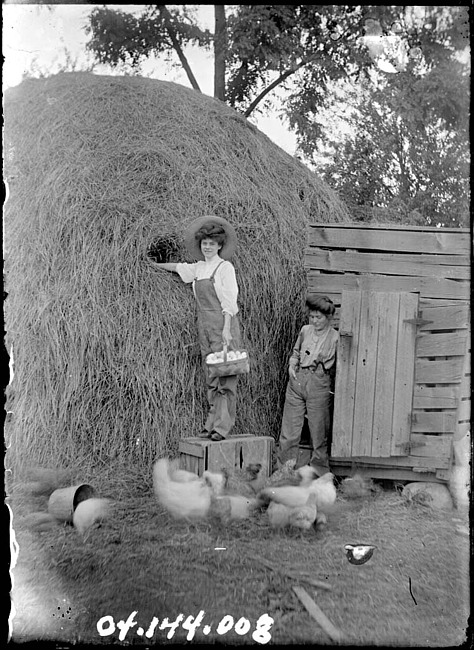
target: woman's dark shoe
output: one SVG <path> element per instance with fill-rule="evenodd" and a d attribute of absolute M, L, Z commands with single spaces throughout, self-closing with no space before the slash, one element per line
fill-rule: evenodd
<path fill-rule="evenodd" d="M 222 435 L 216 432 L 215 432 L 210 435 L 211 440 L 216 441 L 221 441 L 225 439 Z"/>
<path fill-rule="evenodd" d="M 212 435 L 212 432 L 208 432 L 208 431 L 204 429 L 198 433 L 196 437 L 204 439 L 210 439 Z"/>

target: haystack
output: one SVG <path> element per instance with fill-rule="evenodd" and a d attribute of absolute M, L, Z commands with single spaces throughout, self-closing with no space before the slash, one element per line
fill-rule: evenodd
<path fill-rule="evenodd" d="M 8 391 L 7 409 L 12 412 L 6 440 L 12 443 L 10 464 L 19 459 L 58 465 L 102 463 L 114 458 L 136 463 L 152 461 L 158 454 L 176 452 L 179 439 L 200 430 L 206 406 L 195 326 L 192 290 L 175 275 L 152 269 L 146 261 L 147 254 L 161 261 L 190 261 L 183 247 L 183 228 L 198 215 L 217 214 L 228 219 L 237 230 L 240 245 L 234 260 L 240 288 L 241 322 L 252 362 L 251 373 L 241 380 L 236 433 L 278 434 L 282 397 L 287 378 L 287 362 L 303 312 L 305 285 L 303 260 L 308 222 L 335 222 L 347 219 L 343 205 L 331 190 L 297 160 L 285 153 L 239 114 L 214 99 L 172 83 L 136 77 L 98 76 L 86 73 L 63 73 L 46 79 L 28 80 L 5 93 L 5 163 L 9 194 L 5 210 L 6 348 L 13 351 L 15 375 Z"/>

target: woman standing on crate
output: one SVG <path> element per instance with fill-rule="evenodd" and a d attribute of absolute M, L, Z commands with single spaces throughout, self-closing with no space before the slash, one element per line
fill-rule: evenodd
<path fill-rule="evenodd" d="M 222 351 L 224 345 L 240 348 L 240 333 L 237 302 L 238 292 L 234 266 L 229 260 L 235 251 L 237 244 L 235 229 L 225 219 L 215 216 L 205 216 L 197 219 L 190 224 L 185 232 L 184 240 L 187 249 L 198 261 L 194 263 L 157 263 L 153 262 L 153 266 L 177 273 L 185 283 L 192 283 L 197 309 L 197 321 L 199 342 L 206 380 L 209 412 L 203 428 L 197 437 L 220 441 L 227 437 L 235 423 L 238 375 L 210 378 L 205 360 L 208 353 Z"/>

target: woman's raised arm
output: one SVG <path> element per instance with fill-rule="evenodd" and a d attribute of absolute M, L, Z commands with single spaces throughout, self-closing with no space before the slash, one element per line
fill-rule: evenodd
<path fill-rule="evenodd" d="M 172 272 L 176 272 L 177 263 L 161 263 L 155 262 L 151 260 L 152 265 L 159 268 Z"/>

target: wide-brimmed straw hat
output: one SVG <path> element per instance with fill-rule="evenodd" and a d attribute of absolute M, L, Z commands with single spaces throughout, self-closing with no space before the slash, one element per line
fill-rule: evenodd
<path fill-rule="evenodd" d="M 226 234 L 226 240 L 219 251 L 219 255 L 222 259 L 229 260 L 233 255 L 237 247 L 237 236 L 234 228 L 226 219 L 213 215 L 206 215 L 196 219 L 187 226 L 184 235 L 184 243 L 189 253 L 195 258 L 199 260 L 205 260 L 201 250 L 200 243 L 195 237 L 196 233 L 204 226 L 211 225 L 218 225 L 222 227 Z"/>

